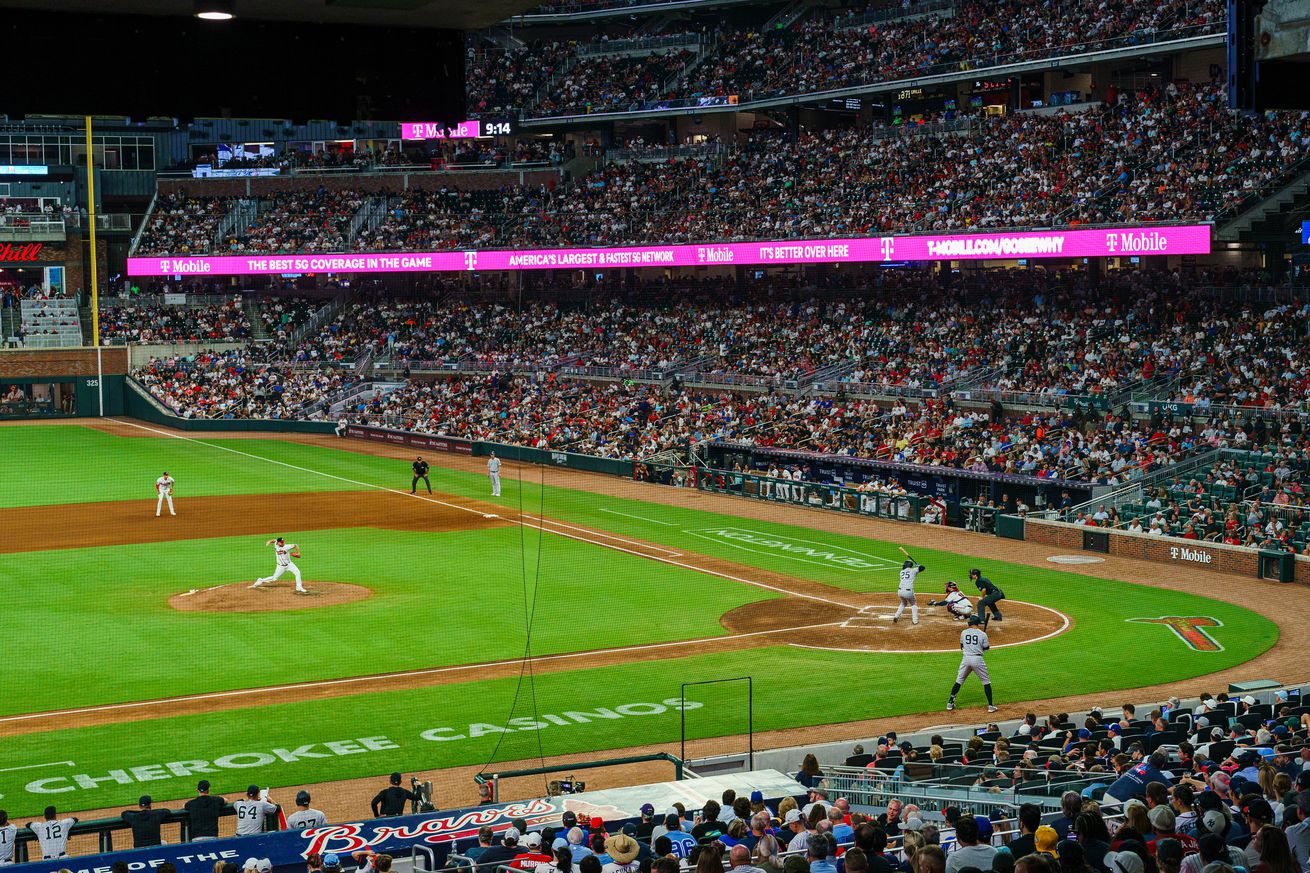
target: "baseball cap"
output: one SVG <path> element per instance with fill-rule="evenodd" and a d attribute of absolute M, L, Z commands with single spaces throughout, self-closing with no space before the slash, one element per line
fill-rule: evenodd
<path fill-rule="evenodd" d="M 604 829 L 604 821 L 599 817 L 592 817 L 590 820 L 590 830 L 595 831 L 600 831 Z"/>
<path fill-rule="evenodd" d="M 1055 852 L 1059 840 L 1058 832 L 1052 827 L 1048 825 L 1043 825 L 1038 827 L 1034 834 L 1034 842 L 1036 850 L 1040 852 Z"/>
<path fill-rule="evenodd" d="M 250 857 L 243 863 L 242 868 L 244 870 L 256 869 L 258 864 L 258 858 Z"/>
<path fill-rule="evenodd" d="M 753 804 L 762 803 L 764 799 L 762 791 L 758 790 L 753 790 L 750 795 L 750 802 Z"/>
<path fill-rule="evenodd" d="M 1111 873 L 1144 873 L 1144 864 L 1140 856 L 1131 851 L 1107 852 L 1105 862 Z"/>
<path fill-rule="evenodd" d="M 540 832 L 530 832 L 523 837 L 523 843 L 527 846 L 533 848 L 540 848 L 542 839 Z"/>
<path fill-rule="evenodd" d="M 1208 833 L 1198 837 L 1198 847 L 1203 860 L 1215 860 L 1226 859 L 1227 851 L 1223 837 L 1215 833 Z"/>
<path fill-rule="evenodd" d="M 562 822 L 567 827 L 571 827 L 577 824 L 577 814 L 571 810 L 566 810 L 562 816 Z"/>
<path fill-rule="evenodd" d="M 311 800 L 311 795 L 307 790 L 303 790 L 298 791 L 295 797 L 295 803 L 298 805 L 308 805 Z"/>
<path fill-rule="evenodd" d="M 641 804 L 640 811 L 641 815 L 649 817 L 654 815 L 654 808 L 652 804 L 648 803 Z"/>
<path fill-rule="evenodd" d="M 201 779 L 197 784 L 197 790 L 202 792 L 210 790 L 211 784 L 209 780 Z"/>
<path fill-rule="evenodd" d="M 1274 816 L 1272 807 L 1268 801 L 1262 797 L 1258 797 L 1243 805 L 1242 812 L 1249 817 L 1259 822 L 1266 823 L 1272 823 Z"/>
<path fill-rule="evenodd" d="M 270 858 L 264 858 L 259 860 L 256 869 L 261 873 L 269 873 L 273 868 Z"/>
<path fill-rule="evenodd" d="M 1241 702 L 1249 706 L 1255 705 L 1257 701 L 1254 697 L 1250 695 L 1246 695 L 1241 698 Z"/>
<path fill-rule="evenodd" d="M 1220 810 L 1210 810 L 1203 815 L 1201 820 L 1203 826 L 1208 833 L 1214 835 L 1221 836 L 1228 830 L 1228 820 Z"/>
<path fill-rule="evenodd" d="M 393 784 L 399 784 L 402 778 L 402 774 L 398 771 L 390 773 L 390 782 Z"/>
<path fill-rule="evenodd" d="M 785 815 L 783 822 L 785 824 L 791 824 L 801 820 L 801 815 L 799 811 L 795 809 L 790 809 Z"/>
<path fill-rule="evenodd" d="M 340 861 L 339 856 L 335 853 L 328 853 L 323 858 L 323 863 L 325 868 L 340 868 Z"/>
<path fill-rule="evenodd" d="M 903 822 L 901 826 L 903 830 L 914 831 L 918 831 L 922 829 L 924 825 L 922 818 L 916 814 L 910 814 Z"/>
<path fill-rule="evenodd" d="M 1091 733 L 1089 729 L 1085 728 L 1080 728 L 1077 732 L 1078 739 L 1082 740 L 1086 740 L 1091 738 Z"/>
<path fill-rule="evenodd" d="M 1150 810 L 1148 817 L 1152 826 L 1157 832 L 1166 833 L 1172 833 L 1175 827 L 1176 822 L 1176 818 L 1172 810 L 1167 806 L 1161 805 Z"/>
<path fill-rule="evenodd" d="M 257 797 L 260 792 L 259 786 L 253 784 L 248 786 L 245 794 L 249 797 Z"/>
<path fill-rule="evenodd" d="M 139 805 L 144 806 L 150 805 L 152 802 L 151 796 L 147 794 L 142 794 L 139 799 Z"/>
<path fill-rule="evenodd" d="M 521 837 L 520 831 L 516 828 L 510 826 L 503 834 L 503 841 L 516 844 Z"/>

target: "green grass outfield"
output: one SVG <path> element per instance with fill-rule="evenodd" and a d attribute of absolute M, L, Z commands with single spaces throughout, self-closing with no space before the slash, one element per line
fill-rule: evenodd
<path fill-rule="evenodd" d="M 343 606 L 264 614 L 176 613 L 166 597 L 190 587 L 245 580 L 266 572 L 270 560 L 261 538 L 233 538 L 0 555 L 0 581 L 9 596 L 0 620 L 9 669 L 0 674 L 0 715 L 517 657 L 524 648 L 524 600 L 536 599 L 532 651 L 543 654 L 720 635 L 719 615 L 742 604 L 778 596 L 766 590 L 559 536 L 505 527 L 476 531 L 421 533 L 362 529 L 284 532 L 306 546 L 305 577 L 366 584 L 375 596 Z M 680 683 L 745 675 L 754 677 L 756 730 L 830 723 L 940 709 L 959 655 L 842 653 L 777 646 L 763 636 L 760 649 L 699 655 L 694 645 L 672 649 L 665 660 L 538 675 L 535 713 L 527 685 L 499 679 L 3 738 L 0 742 L 0 804 L 19 817 L 53 802 L 69 810 L 130 803 L 144 790 L 162 797 L 186 795 L 201 760 L 219 790 L 342 779 L 382 773 L 640 745 L 678 739 Z M 1045 604 L 1072 617 L 1074 628 L 1047 641 L 993 651 L 987 659 L 1002 703 L 1180 680 L 1240 664 L 1275 644 L 1277 627 L 1249 610 L 1210 599 L 1042 568 L 987 562 L 985 570 L 1013 599 Z M 9 506 L 133 499 L 152 503 L 152 481 L 166 465 L 185 496 L 409 487 L 406 462 L 273 440 L 216 441 L 233 452 L 185 440 L 119 438 L 76 426 L 0 428 L 0 457 L 25 460 L 0 466 L 0 503 Z M 853 591 L 893 591 L 900 556 L 893 543 L 540 485 L 529 471 L 505 478 L 501 505 L 822 583 Z M 735 689 L 701 689 L 689 693 L 688 728 L 695 737 L 744 731 L 744 709 Z M 1223 651 L 1192 652 L 1162 627 L 1125 621 L 1163 615 L 1207 615 L 1223 622 L 1213 633 Z M 961 579 L 977 559 L 924 549 L 920 591 L 936 592 L 945 578 Z M 720 535 L 726 529 L 750 532 L 753 539 L 815 545 L 860 560 L 857 568 Z M 488 500 L 486 477 L 437 469 L 435 487 L 442 492 Z M 965 706 L 981 703 L 981 689 L 970 683 L 960 699 Z M 1140 652 L 1161 652 L 1144 673 Z"/>

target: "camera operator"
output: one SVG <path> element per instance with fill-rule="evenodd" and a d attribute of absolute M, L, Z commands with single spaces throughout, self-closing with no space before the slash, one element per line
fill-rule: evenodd
<path fill-rule="evenodd" d="M 398 772 L 393 772 L 390 776 L 388 787 L 383 789 L 376 794 L 371 803 L 372 812 L 374 817 L 398 816 L 404 812 L 406 803 L 419 800 L 418 795 L 407 789 L 401 787 L 402 775 Z"/>

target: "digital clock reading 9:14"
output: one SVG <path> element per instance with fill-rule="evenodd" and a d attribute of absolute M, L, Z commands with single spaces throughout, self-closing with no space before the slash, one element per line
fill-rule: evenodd
<path fill-rule="evenodd" d="M 484 120 L 481 133 L 485 136 L 491 136 L 512 135 L 514 132 L 514 126 L 512 120 L 501 120 Z"/>

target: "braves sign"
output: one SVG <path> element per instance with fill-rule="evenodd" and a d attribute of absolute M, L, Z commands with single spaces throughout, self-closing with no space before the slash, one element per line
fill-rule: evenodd
<path fill-rule="evenodd" d="M 1224 624 L 1218 619 L 1208 616 L 1165 616 L 1156 618 L 1135 618 L 1125 620 L 1130 622 L 1162 625 L 1169 628 L 1189 649 L 1200 652 L 1222 652 L 1223 648 L 1212 636 L 1207 629 L 1220 627 Z"/>
<path fill-rule="evenodd" d="M 744 797 L 758 789 L 771 806 L 787 796 L 800 797 L 806 790 L 786 775 L 772 769 L 629 787 L 430 813 L 336 824 L 299 831 L 277 831 L 256 836 L 236 837 L 198 843 L 169 844 L 113 853 L 35 862 L 14 868 L 25 873 L 56 873 L 64 867 L 76 873 L 110 873 L 112 862 L 123 861 L 131 871 L 152 870 L 167 862 L 175 865 L 181 873 L 210 873 L 216 860 L 240 861 L 250 857 L 271 859 L 277 873 L 303 873 L 306 858 L 312 853 L 345 855 L 368 848 L 395 856 L 410 854 L 415 847 L 424 847 L 440 869 L 454 849 L 468 847 L 483 826 L 502 833 L 517 819 L 523 819 L 531 830 L 561 823 L 564 812 L 572 811 L 580 818 L 600 817 L 611 827 L 638 818 L 642 803 L 651 802 L 661 809 L 680 801 L 689 809 L 701 809 L 709 799 L 718 799 L 727 788 Z"/>

